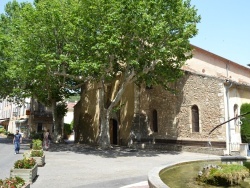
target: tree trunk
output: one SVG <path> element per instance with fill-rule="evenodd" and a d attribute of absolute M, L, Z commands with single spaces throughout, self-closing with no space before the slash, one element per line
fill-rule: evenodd
<path fill-rule="evenodd" d="M 101 115 L 101 121 L 100 132 L 99 139 L 98 143 L 99 145 L 102 149 L 106 149 L 111 147 L 110 143 L 110 139 L 109 126 L 110 128 L 109 121 L 109 111 L 108 113 L 107 109 L 102 109 L 103 113 Z"/>
<path fill-rule="evenodd" d="M 126 74 L 120 81 L 119 88 L 116 93 L 113 99 L 111 99 L 111 101 L 110 105 L 106 107 L 105 100 L 105 87 L 104 80 L 101 81 L 101 86 L 99 90 L 99 96 L 100 116 L 100 120 L 101 122 L 100 131 L 98 143 L 99 145 L 102 149 L 106 149 L 111 147 L 110 142 L 110 135 L 109 130 L 110 126 L 109 123 L 110 115 L 115 106 L 117 106 L 119 103 L 127 85 L 132 81 L 134 75 L 135 75 L 134 71 L 130 71 L 132 72 Z"/>
<path fill-rule="evenodd" d="M 52 99 L 52 110 L 53 122 L 54 130 L 53 137 L 53 141 L 57 143 L 60 142 L 61 142 L 61 138 L 62 134 L 61 136 L 62 131 L 61 126 L 59 124 L 58 116 L 56 106 L 56 100 Z"/>
<path fill-rule="evenodd" d="M 106 149 L 111 147 L 110 142 L 109 124 L 109 122 L 110 111 L 109 110 L 105 108 L 105 87 L 103 83 L 99 91 L 99 97 L 100 115 L 100 124 L 101 122 L 100 128 L 100 132 L 98 142 L 99 145 L 102 149 Z"/>

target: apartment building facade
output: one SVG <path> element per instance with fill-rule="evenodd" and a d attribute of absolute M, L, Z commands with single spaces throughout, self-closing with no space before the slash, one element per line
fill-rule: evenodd
<path fill-rule="evenodd" d="M 18 104 L 13 100 L 6 98 L 7 99 L 2 99 L 2 101 L 0 104 L 0 124 L 3 125 L 6 130 L 11 133 L 15 133 L 18 129 L 23 136 L 24 137 L 29 137 L 31 133 L 37 133 L 42 132 L 46 129 L 49 129 L 52 133 L 53 129 L 53 121 L 52 114 L 51 110 L 47 107 L 46 107 L 33 98 L 28 98 L 24 99 L 22 103 L 18 103 Z"/>

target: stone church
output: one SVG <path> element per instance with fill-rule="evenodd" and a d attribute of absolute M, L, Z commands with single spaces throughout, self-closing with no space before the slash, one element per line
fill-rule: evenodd
<path fill-rule="evenodd" d="M 211 132 L 214 127 L 240 114 L 240 106 L 244 103 L 250 103 L 250 69 L 224 58 L 195 46 L 193 46 L 193 57 L 186 62 L 182 69 L 185 75 L 171 86 L 178 92 L 174 93 L 169 92 L 158 86 L 153 86 L 149 88 L 132 84 L 127 87 L 120 103 L 122 107 L 117 111 L 113 113 L 110 122 L 110 140 L 113 145 L 124 145 L 146 147 L 159 147 L 169 149 L 203 152 L 208 152 L 208 147 L 216 150 L 212 153 L 225 154 L 230 154 L 234 151 L 239 151 L 241 142 L 240 129 L 241 119 L 236 119 L 220 126 Z M 96 144 L 99 132 L 99 111 L 97 86 L 88 84 L 82 94 L 81 99 L 75 106 L 74 113 L 74 126 L 76 142 L 91 143 Z"/>

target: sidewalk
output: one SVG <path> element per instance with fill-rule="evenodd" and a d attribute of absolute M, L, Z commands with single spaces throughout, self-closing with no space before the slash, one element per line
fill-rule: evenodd
<path fill-rule="evenodd" d="M 52 188 L 99 188 L 148 188 L 147 181 L 147 174 L 152 168 L 169 164 L 175 162 L 184 160 L 209 159 L 213 155 L 183 152 L 174 152 L 146 150 L 133 150 L 123 147 L 116 147 L 110 150 L 101 150 L 87 145 L 79 144 L 52 144 L 49 151 L 45 151 L 46 161 L 45 167 L 39 167 L 38 172 L 38 176 L 34 183 L 30 187 L 35 188 L 47 187 Z"/>

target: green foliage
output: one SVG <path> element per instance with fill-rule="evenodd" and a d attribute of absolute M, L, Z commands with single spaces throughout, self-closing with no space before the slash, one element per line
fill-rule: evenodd
<path fill-rule="evenodd" d="M 31 150 L 30 157 L 42 157 L 44 153 L 43 150 Z"/>
<path fill-rule="evenodd" d="M 245 178 L 249 176 L 249 169 L 239 164 L 224 164 L 214 167 L 215 166 L 210 167 L 206 167 L 202 172 L 202 175 L 199 175 L 197 178 L 198 181 L 208 184 L 218 186 L 227 186 L 236 185 L 240 183 L 240 181 L 244 180 Z"/>
<path fill-rule="evenodd" d="M 249 169 L 250 171 L 250 162 L 249 161 L 245 161 L 244 160 L 243 165 Z"/>
<path fill-rule="evenodd" d="M 241 128 L 241 134 L 242 142 L 245 143 L 250 143 L 250 114 L 245 115 L 243 118 L 241 118 L 242 123 Z M 247 112 L 250 112 L 250 104 L 248 103 L 244 103 L 243 105 L 242 103 L 240 110 L 241 114 L 243 114 Z"/>
<path fill-rule="evenodd" d="M 170 83 L 175 81 L 183 75 L 180 69 L 187 59 L 191 58 L 191 48 L 188 40 L 197 34 L 196 24 L 200 21 L 196 8 L 192 7 L 189 0 L 174 0 L 170 1 L 142 0 L 138 1 L 130 0 L 112 0 L 108 1 L 100 0 L 86 0 L 82 1 L 74 0 L 37 0 L 33 6 L 29 3 L 18 4 L 15 0 L 8 8 L 7 14 L 0 17 L 0 53 L 3 53 L 4 63 L 0 65 L 8 77 L 0 80 L 10 82 L 10 87 L 15 89 L 8 94 L 23 96 L 31 95 L 47 106 L 52 106 L 76 92 L 87 82 L 112 83 L 119 78 L 120 82 L 116 98 L 109 106 L 111 112 L 113 107 L 117 106 L 127 85 L 132 82 L 139 84 L 144 83 L 148 85 L 161 85 L 168 88 Z M 58 114 L 63 114 L 65 108 L 61 108 L 63 112 Z"/>
<path fill-rule="evenodd" d="M 32 158 L 24 158 L 20 160 L 17 160 L 14 164 L 14 168 L 17 169 L 30 169 L 34 167 L 36 163 L 36 161 Z"/>
<path fill-rule="evenodd" d="M 71 134 L 73 129 L 73 124 L 70 124 L 64 123 L 64 135 L 66 136 Z"/>
<path fill-rule="evenodd" d="M 74 126 L 74 122 L 73 120 L 70 124 L 70 126 L 73 132 Z"/>
<path fill-rule="evenodd" d="M 145 82 L 149 84 L 160 84 L 166 86 L 181 76 L 180 68 L 187 59 L 192 56 L 186 54 L 191 51 L 189 39 L 197 34 L 196 24 L 200 20 L 195 8 L 190 5 L 190 0 L 163 1 L 149 0 L 138 1 L 124 0 L 119 1 L 89 0 L 85 1 L 67 0 L 44 0 L 36 2 L 34 7 L 29 3 L 18 4 L 17 2 L 10 3 L 6 11 L 8 16 L 2 14 L 1 25 L 3 38 L 7 43 L 5 52 L 9 59 L 6 68 L 11 81 L 18 80 L 16 89 L 21 94 L 25 89 L 25 93 L 31 93 L 44 103 L 48 102 L 53 98 L 61 99 L 70 95 L 73 87 L 88 80 L 97 81 L 103 79 L 107 82 L 112 81 L 120 71 L 126 77 L 135 72 L 134 78 L 138 83 Z"/>
<path fill-rule="evenodd" d="M 186 52 L 190 52 L 189 38 L 193 37 L 197 33 L 196 24 L 199 20 L 194 8 L 190 6 L 190 1 L 184 1 L 180 0 L 174 1 L 155 1 L 151 0 L 137 1 L 106 1 L 101 0 L 97 1 L 83 1 L 80 5 L 82 10 L 82 17 L 89 21 L 83 22 L 86 29 L 82 31 L 84 36 L 88 36 L 88 38 L 82 38 L 86 46 L 85 50 L 85 65 L 89 71 L 94 73 L 96 78 L 103 78 L 108 82 L 112 81 L 120 70 L 127 77 L 131 74 L 133 69 L 135 74 L 134 79 L 140 82 L 146 82 L 150 84 L 160 84 L 166 86 L 168 82 L 172 82 L 181 76 L 180 68 L 189 57 Z"/>
<path fill-rule="evenodd" d="M 5 135 L 6 131 L 4 128 L 3 128 L 0 128 L 0 133 L 4 133 Z"/>
<path fill-rule="evenodd" d="M 12 177 L 4 179 L 5 180 L 0 179 L 0 187 L 3 188 L 20 188 L 24 186 L 25 185 L 25 181 L 21 178 L 16 176 L 17 177 Z"/>
<path fill-rule="evenodd" d="M 32 142 L 32 149 L 35 150 L 41 150 L 42 148 L 42 141 L 39 139 L 33 139 Z"/>
<path fill-rule="evenodd" d="M 35 131 L 34 131 L 30 133 L 30 138 L 33 139 L 38 139 L 43 140 L 43 132 L 36 133 Z"/>
<path fill-rule="evenodd" d="M 68 110 L 67 108 L 67 104 L 65 102 L 61 102 L 56 105 L 57 117 L 59 117 L 63 118 L 66 114 Z"/>

